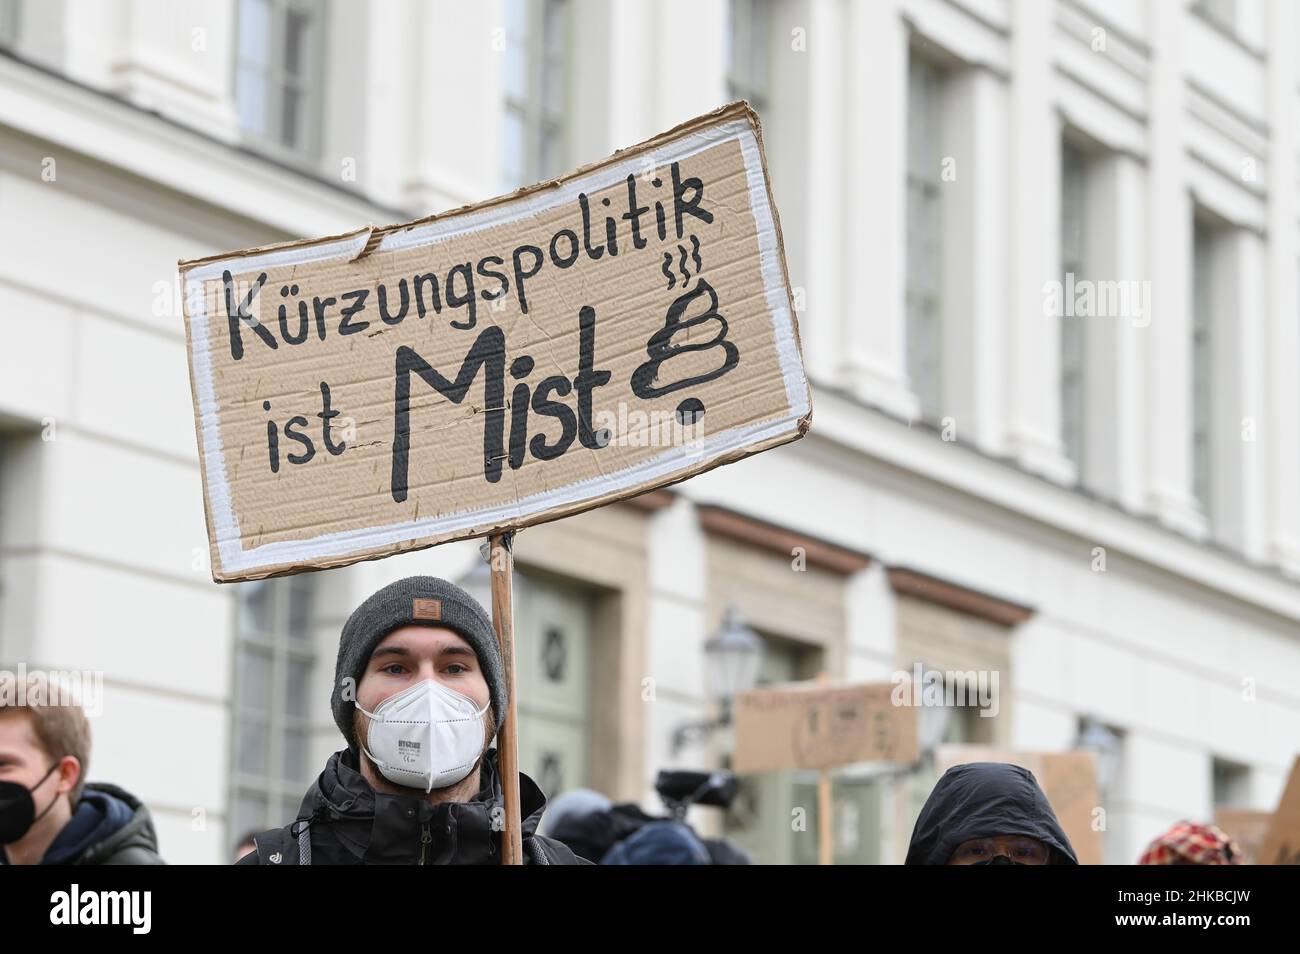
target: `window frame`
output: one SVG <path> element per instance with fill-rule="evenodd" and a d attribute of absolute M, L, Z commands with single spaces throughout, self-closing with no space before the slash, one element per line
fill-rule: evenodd
<path fill-rule="evenodd" d="M 1190 490 L 1208 523 L 1213 524 L 1214 466 L 1214 448 L 1213 419 L 1215 377 L 1213 359 L 1216 231 L 1212 225 L 1195 219 L 1193 227 L 1192 285 L 1189 382 L 1191 391 L 1189 412 L 1190 468 Z"/>
<path fill-rule="evenodd" d="M 248 68 L 256 70 L 260 78 L 262 103 L 265 113 L 264 132 L 255 132 L 245 127 L 240 109 L 240 81 L 246 65 L 241 52 L 246 0 L 238 0 L 235 9 L 235 40 L 232 59 L 232 85 L 237 125 L 241 143 L 280 161 L 295 165 L 312 164 L 321 159 L 325 110 L 324 77 L 331 0 L 260 0 L 268 6 L 271 32 L 267 38 L 268 62 L 264 68 L 259 64 L 248 64 Z M 307 14 L 314 27 L 313 35 L 305 45 L 305 59 L 298 90 L 304 101 L 303 142 L 297 146 L 289 146 L 279 136 L 283 123 L 284 97 L 288 76 L 277 62 L 283 52 L 286 16 L 291 9 Z"/>
<path fill-rule="evenodd" d="M 1195 14 L 1230 35 L 1235 39 L 1239 39 L 1240 8 L 1238 0 L 1195 0 L 1190 9 Z"/>
<path fill-rule="evenodd" d="M 943 373 L 944 326 L 941 167 L 943 155 L 943 104 L 946 75 L 943 68 L 911 49 L 908 64 L 906 171 L 905 322 L 905 363 L 910 389 L 918 400 L 921 419 L 934 422 L 942 415 L 944 396 Z M 916 206 L 924 206 L 923 222 L 931 226 L 927 244 L 934 267 L 928 271 L 917 260 L 918 240 Z M 918 104 L 925 99 L 924 136 L 927 141 L 918 148 L 917 140 Z M 923 95 L 918 95 L 918 78 L 925 80 Z"/>
<path fill-rule="evenodd" d="M 1075 465 L 1078 483 L 1082 483 L 1087 454 L 1088 367 L 1087 354 L 1087 316 L 1067 317 L 1067 306 L 1060 317 L 1060 340 L 1061 440 L 1066 456 Z M 1062 144 L 1060 195 L 1060 249 L 1063 296 L 1067 287 L 1066 276 L 1073 272 L 1076 281 L 1085 279 L 1087 267 L 1088 227 L 1088 187 L 1090 156 L 1087 151 L 1066 139 Z M 1076 235 L 1072 236 L 1067 214 L 1072 208 Z"/>
<path fill-rule="evenodd" d="M 1253 779 L 1253 768 L 1250 764 L 1214 755 L 1211 758 L 1211 786 L 1212 804 L 1214 809 L 1244 809 L 1249 805 Z"/>
<path fill-rule="evenodd" d="M 525 94 L 523 98 L 516 98 L 503 80 L 501 126 L 513 115 L 521 120 L 523 128 L 522 156 L 519 160 L 519 181 L 512 181 L 505 167 L 505 144 L 502 136 L 502 152 L 498 172 L 503 188 L 513 190 L 563 173 L 570 165 L 570 127 L 567 117 L 573 82 L 571 65 L 573 44 L 574 0 L 540 0 L 534 3 L 521 0 L 524 12 L 523 39 L 507 35 L 505 56 L 523 55 Z M 549 113 L 545 102 L 547 66 L 556 66 L 560 72 L 560 109 L 555 114 Z M 551 52 L 546 31 L 548 6 L 560 7 L 559 27 L 564 35 L 558 52 Z M 552 169 L 546 166 L 543 147 L 548 135 L 559 144 L 558 157 Z"/>
<path fill-rule="evenodd" d="M 301 733 L 308 741 L 309 756 L 312 722 L 310 714 L 297 715 L 287 711 L 287 677 L 291 662 L 305 662 L 309 675 L 318 662 L 313 630 L 317 592 L 314 579 L 291 577 L 280 580 L 263 580 L 241 585 L 236 593 L 231 662 L 230 730 L 228 788 L 228 817 L 233 823 L 241 796 L 260 799 L 264 812 L 259 827 L 276 827 L 288 822 L 275 816 L 288 800 L 301 800 L 315 769 L 304 760 L 303 778 L 291 778 L 286 766 L 287 741 L 291 732 Z M 249 649 L 270 655 L 269 681 L 270 695 L 263 710 L 247 705 L 246 688 L 239 675 L 243 652 Z M 241 765 L 241 729 L 249 722 L 262 726 L 267 737 L 266 775 L 245 771 Z M 268 587 L 267 631 L 246 631 L 243 627 L 243 602 L 250 593 L 249 586 Z M 299 637 L 291 630 L 295 586 L 308 608 L 305 630 Z M 231 837 L 239 837 L 243 832 L 233 832 Z"/>
<path fill-rule="evenodd" d="M 0 0 L 0 49 L 13 50 L 17 48 L 19 39 L 22 20 L 21 12 L 22 0 Z"/>
<path fill-rule="evenodd" d="M 769 0 L 728 0 L 726 64 L 725 80 L 728 100 L 746 100 L 759 116 L 766 115 L 770 105 L 773 59 L 772 55 L 773 39 L 774 4 Z M 744 59 L 737 56 L 737 50 L 743 47 L 738 41 L 743 38 Z"/>

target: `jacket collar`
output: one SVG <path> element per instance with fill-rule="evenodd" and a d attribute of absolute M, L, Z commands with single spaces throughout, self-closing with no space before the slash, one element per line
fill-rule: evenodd
<path fill-rule="evenodd" d="M 499 861 L 500 842 L 499 820 L 504 804 L 495 748 L 487 751 L 479 764 L 480 790 L 470 801 L 431 804 L 419 793 L 395 795 L 375 791 L 360 772 L 358 753 L 351 748 L 334 753 L 304 800 L 298 818 L 312 818 L 312 826 L 328 827 L 357 862 L 375 864 L 418 864 L 422 855 L 425 864 L 490 864 Z M 545 809 L 546 797 L 531 779 L 520 773 L 521 831 L 525 839 L 534 835 Z"/>

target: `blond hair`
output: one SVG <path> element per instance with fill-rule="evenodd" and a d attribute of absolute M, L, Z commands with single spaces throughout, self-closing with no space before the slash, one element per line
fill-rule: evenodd
<path fill-rule="evenodd" d="M 43 673 L 26 673 L 24 693 L 10 692 L 0 693 L 0 717 L 11 712 L 28 715 L 38 746 L 42 752 L 56 762 L 67 756 L 76 757 L 80 766 L 79 776 L 74 787 L 69 793 L 70 804 L 75 808 L 84 788 L 91 747 L 91 736 L 89 722 L 83 708 L 66 688 L 52 681 Z"/>

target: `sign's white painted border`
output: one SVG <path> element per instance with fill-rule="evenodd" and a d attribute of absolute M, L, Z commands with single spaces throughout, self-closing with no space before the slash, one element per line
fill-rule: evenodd
<path fill-rule="evenodd" d="M 190 307 L 192 360 L 201 425 L 200 431 L 212 524 L 223 573 L 236 574 L 279 565 L 299 564 L 482 526 L 506 524 L 526 514 L 597 498 L 621 486 L 639 486 L 685 472 L 705 460 L 788 433 L 809 411 L 807 390 L 756 136 L 746 121 L 732 121 L 698 131 L 654 150 L 598 169 L 522 200 L 386 234 L 374 251 L 389 252 L 442 242 L 488 226 L 505 225 L 556 207 L 577 202 L 578 193 L 595 191 L 643 172 L 647 155 L 658 165 L 683 159 L 732 139 L 738 140 L 746 169 L 750 203 L 757 231 L 761 271 L 780 366 L 791 411 L 787 418 L 734 428 L 693 444 L 674 448 L 639 464 L 514 501 L 511 507 L 494 506 L 356 530 L 327 533 L 304 540 L 271 543 L 243 550 L 225 466 L 209 346 L 208 320 L 201 284 L 228 269 L 244 272 L 291 264 L 354 258 L 364 249 L 369 233 L 304 248 L 298 247 L 205 263 L 187 273 L 186 294 Z"/>

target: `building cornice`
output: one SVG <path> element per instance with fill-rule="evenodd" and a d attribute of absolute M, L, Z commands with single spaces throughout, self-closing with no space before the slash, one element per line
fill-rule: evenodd
<path fill-rule="evenodd" d="M 812 536 L 802 531 L 777 525 L 722 506 L 701 503 L 696 509 L 701 528 L 712 537 L 728 540 L 777 554 L 791 560 L 801 552 L 807 564 L 847 576 L 865 569 L 871 564 L 871 557 L 864 552 Z"/>
<path fill-rule="evenodd" d="M 1030 619 L 1035 612 L 1032 608 L 946 580 L 905 567 L 889 567 L 886 574 L 895 593 L 908 596 L 948 608 L 967 615 L 1007 627 L 1015 626 Z"/>
<path fill-rule="evenodd" d="M 1234 551 L 1210 542 L 1199 541 L 1163 525 L 1152 517 L 1129 512 L 1116 504 L 1058 484 L 1021 469 L 1014 461 L 990 455 L 968 443 L 942 441 L 937 434 L 921 426 L 911 426 L 841 390 L 815 383 L 818 417 L 807 438 L 877 460 L 904 472 L 960 493 L 980 503 L 1079 539 L 1091 549 L 1100 545 L 1114 555 L 1124 555 L 1170 575 L 1294 622 L 1300 622 L 1300 583 L 1274 566 L 1251 561 Z"/>
<path fill-rule="evenodd" d="M 110 166 L 215 207 L 295 236 L 328 234 L 369 224 L 388 224 L 412 218 L 408 212 L 380 205 L 334 182 L 144 110 L 112 94 L 88 86 L 8 52 L 0 51 L 0 125 Z"/>

